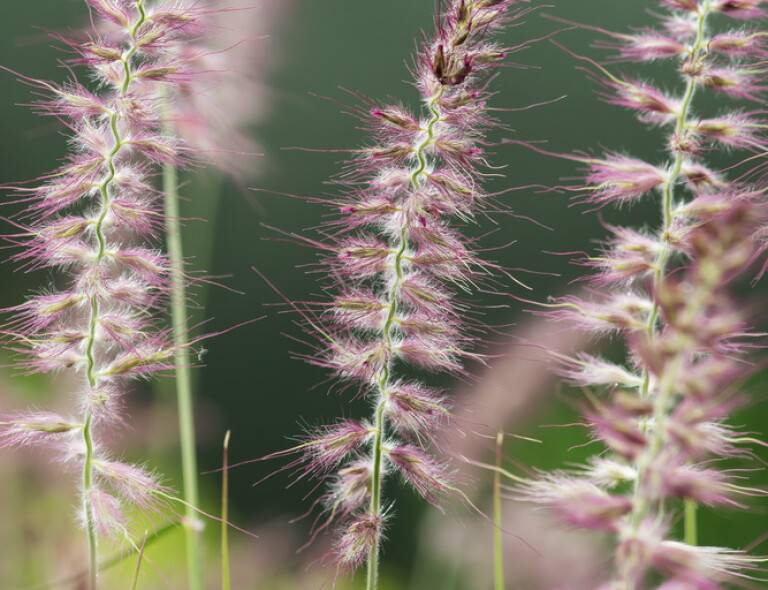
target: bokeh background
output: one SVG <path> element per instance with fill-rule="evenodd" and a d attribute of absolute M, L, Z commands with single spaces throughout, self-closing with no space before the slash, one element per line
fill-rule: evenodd
<path fill-rule="evenodd" d="M 343 107 L 356 101 L 345 89 L 383 100 L 393 98 L 415 106 L 415 93 L 408 83 L 408 69 L 419 35 L 432 27 L 433 0 L 275 0 L 261 22 L 245 17 L 231 28 L 232 42 L 243 40 L 253 49 L 253 62 L 240 62 L 231 76 L 244 72 L 259 79 L 267 92 L 241 92 L 242 104 L 258 101 L 258 114 L 248 129 L 264 156 L 246 161 L 250 176 L 237 182 L 204 168 L 183 175 L 185 239 L 191 270 L 205 270 L 232 289 L 198 287 L 194 293 L 194 320 L 205 323 L 200 331 L 218 331 L 263 315 L 262 320 L 213 339 L 197 349 L 202 366 L 195 371 L 201 470 L 217 468 L 224 431 L 232 430 L 232 460 L 246 460 L 286 447 L 303 426 L 366 412 L 366 403 L 331 391 L 323 372 L 290 357 L 303 348 L 289 337 L 302 337 L 277 296 L 251 268 L 256 267 L 294 300 L 312 299 L 319 291 L 313 271 L 317 252 L 283 240 L 269 225 L 300 234 L 319 224 L 328 212 L 315 204 L 275 193 L 314 196 L 335 194 L 328 181 L 339 169 L 340 153 L 298 151 L 290 147 L 343 149 L 359 146 L 367 140 Z M 560 347 L 591 345 L 567 330 L 540 326 L 514 298 L 479 294 L 471 298 L 488 324 L 483 347 L 491 356 L 490 367 L 472 366 L 464 383 L 443 383 L 456 394 L 460 421 L 443 442 L 448 452 L 490 460 L 494 444 L 485 437 L 500 429 L 541 440 L 539 444 L 507 436 L 505 463 L 513 469 L 560 467 L 594 450 L 580 446 L 588 439 L 583 428 L 543 428 L 576 421 L 581 394 L 556 384 L 537 351 L 516 345 L 518 336 L 537 337 Z M 574 60 L 546 41 L 512 57 L 519 64 L 499 72 L 495 106 L 511 108 L 568 96 L 542 109 L 496 113 L 507 129 L 494 131 L 493 139 L 547 140 L 555 151 L 618 149 L 653 159 L 663 158 L 662 136 L 639 125 L 630 114 L 602 104 Z M 39 455 L 6 451 L 0 457 L 0 588 L 76 588 L 76 583 L 56 581 L 78 572 L 83 561 L 79 534 L 72 525 L 75 478 Z M 311 520 L 292 521 L 310 507 L 312 483 L 296 483 L 284 473 L 253 486 L 281 463 L 256 463 L 231 472 L 233 521 L 259 535 L 257 540 L 233 532 L 237 589 L 331 588 L 336 573 L 323 564 L 324 539 L 298 555 Z M 448 505 L 443 516 L 392 482 L 387 488 L 396 510 L 385 553 L 385 584 L 392 589 L 483 590 L 490 587 L 491 526 L 464 505 Z M 535 271 L 518 275 L 533 288 L 532 293 L 510 284 L 509 294 L 540 299 L 578 289 L 579 268 L 551 252 L 592 250 L 604 232 L 601 220 L 569 202 L 567 195 L 523 190 L 502 197 L 518 216 L 500 215 L 466 229 L 490 248 L 514 245 L 487 253 L 504 265 Z M 603 539 L 558 529 L 540 514 L 508 502 L 506 527 L 536 549 L 507 534 L 509 587 L 524 590 L 551 588 L 589 589 L 610 555 Z M 0 64 L 33 77 L 61 81 L 66 73 L 57 63 L 65 57 L 46 33 L 74 31 L 89 18 L 82 0 L 4 1 L 0 19 Z M 53 168 L 67 147 L 62 125 L 30 113 L 31 92 L 10 73 L 0 71 L 0 184 L 33 178 Z M 126 426 L 115 431 L 113 445 L 120 455 L 155 466 L 176 486 L 179 481 L 172 382 L 140 384 L 131 401 Z M 491 149 L 500 175 L 490 181 L 490 191 L 537 183 L 550 185 L 577 173 L 571 163 L 533 154 L 519 147 L 500 145 Z M 541 11 L 619 31 L 651 23 L 655 1 L 555 0 Z M 0 351 L 0 411 L 29 406 L 65 406 L 72 401 L 66 380 L 24 377 L 9 367 L 10 351 Z M 767 531 L 764 503 L 744 512 L 702 512 L 702 542 L 744 547 Z M 141 588 L 183 588 L 182 536 L 173 531 L 148 548 Z M 19 274 L 7 263 L 0 265 L 0 307 L 12 305 L 50 280 L 46 273 Z M 746 429 L 764 432 L 768 417 L 761 377 L 751 385 L 755 402 L 735 420 Z M 532 14 L 526 25 L 509 30 L 504 41 L 511 44 L 544 35 L 563 26 Z M 603 222 L 657 223 L 656 206 L 649 202 L 621 212 L 603 211 Z M 462 469 L 467 491 L 480 507 L 487 510 L 490 476 L 481 470 Z M 581 54 L 600 55 L 589 47 L 596 34 L 577 30 L 562 32 L 560 40 Z M 207 530 L 210 557 L 206 566 L 214 588 L 218 573 L 218 525 L 211 521 Z M 202 475 L 206 510 L 217 513 L 220 476 Z M 108 588 L 128 588 L 132 564 L 128 562 L 107 573 Z M 642 72 L 672 87 L 676 81 L 661 64 Z M 608 354 L 621 355 L 609 341 L 600 345 Z M 747 290 L 747 298 L 759 298 L 763 287 Z M 252 0 L 255 15 L 266 0 Z"/>

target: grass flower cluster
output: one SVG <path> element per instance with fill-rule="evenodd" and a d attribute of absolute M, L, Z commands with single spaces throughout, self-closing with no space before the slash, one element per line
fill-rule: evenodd
<path fill-rule="evenodd" d="M 114 461 L 103 439 L 122 420 L 121 399 L 130 381 L 173 368 L 176 349 L 161 321 L 169 286 L 169 265 L 165 255 L 152 244 L 165 225 L 158 192 L 152 187 L 151 176 L 158 166 L 178 164 L 188 159 L 177 139 L 163 130 L 168 117 L 166 99 L 168 89 L 193 79 L 195 72 L 177 50 L 180 40 L 199 34 L 202 11 L 191 4 L 137 0 L 87 0 L 97 18 L 87 41 L 66 41 L 75 56 L 70 63 L 87 68 L 98 90 L 73 78 L 62 86 L 27 79 L 31 85 L 50 93 L 51 99 L 37 105 L 41 113 L 59 118 L 70 132 L 72 150 L 62 167 L 38 179 L 36 186 L 15 189 L 28 205 L 16 227 L 18 232 L 5 238 L 20 250 L 13 258 L 27 269 L 57 268 L 66 283 L 30 297 L 22 304 L 6 310 L 9 320 L 4 331 L 27 358 L 21 365 L 33 373 L 67 372 L 78 388 L 72 414 L 65 417 L 46 412 L 31 412 L 3 417 L 2 445 L 30 445 L 51 447 L 57 459 L 80 470 L 81 517 L 87 536 L 90 559 L 90 588 L 96 588 L 99 537 L 110 535 L 129 540 L 126 504 L 147 512 L 166 491 L 155 475 L 139 466 Z"/>
<path fill-rule="evenodd" d="M 384 481 L 397 474 L 430 504 L 456 489 L 447 466 L 428 452 L 433 433 L 450 415 L 444 395 L 419 377 L 424 372 L 460 373 L 471 342 L 463 322 L 464 306 L 456 302 L 455 291 L 469 291 L 480 275 L 492 271 L 493 265 L 480 261 L 469 243 L 448 221 L 453 217 L 468 221 L 486 197 L 482 191 L 480 170 L 486 166 L 483 137 L 493 122 L 487 114 L 487 73 L 500 64 L 509 50 L 492 42 L 493 33 L 525 13 L 511 0 L 456 0 L 445 5 L 434 36 L 424 43 L 413 71 L 425 113 L 421 118 L 399 104 L 378 106 L 361 115 L 374 136 L 373 145 L 360 151 L 341 179 L 350 190 L 338 207 L 342 217 L 333 223 L 335 242 L 319 245 L 328 255 L 329 272 L 336 282 L 336 295 L 329 313 L 309 322 L 322 341 L 323 350 L 309 361 L 333 370 L 341 380 L 360 386 L 374 409 L 370 421 L 346 420 L 311 434 L 301 448 L 306 452 L 306 467 L 311 474 L 330 474 L 331 486 L 324 499 L 331 520 L 341 520 L 335 558 L 343 567 L 355 568 L 367 562 L 367 587 L 377 588 L 380 546 L 392 506 L 384 499 Z"/>
<path fill-rule="evenodd" d="M 411 71 L 419 107 L 367 99 L 351 110 L 369 137 L 334 180 L 340 195 L 330 199 L 332 218 L 313 230 L 317 239 L 288 231 L 287 235 L 321 252 L 321 297 L 289 304 L 313 344 L 301 358 L 332 373 L 333 387 L 365 401 L 370 413 L 365 418 L 345 417 L 307 432 L 294 448 L 231 464 L 228 430 L 224 438 L 221 519 L 200 508 L 190 349 L 199 341 L 190 339 L 179 196 L 179 168 L 207 160 L 239 184 L 253 173 L 254 141 L 244 130 L 259 113 L 265 86 L 239 71 L 266 60 L 245 43 L 232 41 L 230 28 L 284 10 L 288 0 L 276 0 L 261 12 L 221 0 L 86 0 L 91 27 L 74 40 L 55 35 L 69 50 L 68 82 L 56 84 L 18 75 L 19 79 L 47 97 L 34 108 L 64 125 L 70 148 L 57 170 L 9 188 L 18 213 L 2 220 L 12 229 L 2 237 L 20 269 L 49 271 L 50 285 L 4 310 L 0 333 L 25 373 L 62 375 L 61 383 L 73 388 L 68 411 L 29 410 L 0 416 L 0 448 L 41 448 L 77 478 L 87 569 L 85 590 L 98 590 L 100 570 L 125 558 L 102 556 L 108 539 L 137 560 L 132 587 L 137 589 L 148 543 L 183 523 L 187 539 L 187 589 L 204 590 L 206 556 L 198 514 L 221 521 L 221 587 L 226 590 L 241 582 L 229 563 L 240 553 L 229 537 L 230 522 L 231 467 L 290 456 L 287 467 L 320 491 L 310 541 L 330 531 L 332 571 L 364 574 L 366 590 L 378 589 L 384 543 L 395 509 L 392 480 L 397 479 L 438 510 L 452 496 L 479 510 L 461 487 L 442 429 L 449 425 L 462 435 L 496 439 L 493 465 L 455 451 L 466 463 L 493 471 L 491 534 L 494 588 L 503 590 L 517 573 L 503 542 L 508 522 L 501 503 L 509 489 L 516 500 L 547 507 L 568 526 L 604 533 L 612 540 L 610 565 L 589 590 L 718 590 L 764 582 L 764 560 L 743 549 L 700 545 L 698 508 L 743 510 L 768 492 L 749 481 L 762 440 L 732 423 L 734 412 L 751 402 L 744 385 L 759 369 L 762 338 L 753 309 L 737 297 L 743 283 L 759 280 L 768 239 L 766 78 L 768 55 L 766 0 L 658 0 L 655 27 L 619 32 L 561 20 L 601 36 L 595 47 L 612 52 L 607 66 L 558 45 L 599 84 L 602 101 L 633 112 L 641 124 L 663 138 L 658 163 L 616 150 L 595 155 L 550 153 L 537 142 L 505 141 L 584 166 L 584 181 L 548 192 L 572 194 L 593 212 L 658 201 L 658 226 L 604 224 L 609 235 L 599 254 L 579 259 L 590 287 L 538 305 L 535 313 L 574 330 L 617 341 L 623 358 L 552 352 L 558 374 L 587 393 L 585 420 L 597 452 L 580 465 L 522 476 L 505 470 L 504 440 L 541 441 L 505 432 L 501 421 L 464 428 L 453 419 L 448 393 L 438 386 L 444 376 L 469 377 L 467 362 L 486 362 L 487 331 L 479 330 L 473 298 L 481 285 L 520 284 L 505 266 L 485 259 L 463 228 L 498 206 L 484 181 L 497 174 L 488 159 L 497 112 L 529 109 L 493 109 L 491 84 L 513 53 L 533 44 L 527 40 L 508 47 L 500 39 L 536 9 L 525 0 L 438 0 L 433 30 L 422 37 Z M 127 418 L 124 399 L 133 382 L 164 371 L 176 374 L 184 496 L 178 499 L 152 469 L 118 459 L 114 434 Z M 675 67 L 682 89 L 672 93 L 639 76 L 616 73 L 652 62 Z M 137 542 L 133 516 L 157 521 L 166 500 L 185 506 L 186 516 L 156 527 Z M 260 398 L 254 424 L 272 418 Z M 551 335 L 523 344 L 549 350 Z M 511 533 L 530 549 L 525 529 Z M 702 95 L 719 106 L 708 113 Z"/>
<path fill-rule="evenodd" d="M 685 87 L 681 96 L 669 95 L 648 82 L 618 77 L 591 60 L 607 102 L 633 110 L 641 122 L 667 130 L 668 161 L 657 165 L 615 152 L 599 159 L 575 158 L 588 166 L 584 201 L 597 207 L 625 204 L 655 197 L 660 201 L 662 225 L 655 233 L 627 227 L 609 227 L 612 237 L 601 254 L 585 261 L 593 270 L 594 298 L 567 297 L 552 304 L 548 314 L 557 320 L 602 335 L 614 333 L 625 339 L 629 362 L 622 366 L 587 354 L 561 358 L 561 372 L 575 384 L 596 392 L 586 414 L 594 437 L 609 449 L 576 471 L 557 471 L 533 480 L 520 480 L 515 491 L 519 498 L 551 507 L 565 522 L 578 527 L 610 532 L 616 537 L 615 577 L 604 589 L 633 590 L 648 587 L 654 571 L 666 580 L 660 588 L 714 589 L 754 575 L 761 562 L 733 549 L 697 546 L 696 505 L 742 508 L 747 497 L 765 495 L 762 490 L 749 487 L 736 470 L 718 468 L 724 458 L 752 459 L 749 446 L 759 441 L 726 423 L 730 413 L 744 401 L 738 391 L 750 372 L 751 334 L 747 312 L 731 299 L 729 285 L 748 272 L 764 249 L 762 237 L 766 220 L 765 187 L 758 168 L 730 179 L 707 161 L 716 150 L 765 152 L 763 113 L 732 108 L 709 118 L 696 114 L 694 99 L 707 89 L 729 98 L 760 102 L 765 41 L 761 31 L 740 28 L 713 33 L 711 22 L 718 12 L 743 21 L 765 16 L 760 2 L 662 1 L 671 11 L 660 18 L 660 29 L 621 34 L 604 31 L 622 61 L 676 60 Z M 685 515 L 684 542 L 671 537 L 677 514 Z"/>

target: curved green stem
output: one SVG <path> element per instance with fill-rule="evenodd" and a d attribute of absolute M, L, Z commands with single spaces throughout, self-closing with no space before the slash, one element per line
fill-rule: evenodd
<path fill-rule="evenodd" d="M 97 577 L 99 568 L 97 539 L 91 494 L 92 490 L 93 470 L 93 458 L 94 452 L 91 428 L 92 422 L 92 415 L 88 411 L 83 429 L 83 435 L 86 451 L 83 472 L 83 502 L 88 549 L 89 563 L 88 578 L 89 590 L 97 590 Z"/>
<path fill-rule="evenodd" d="M 385 407 L 390 385 L 393 352 L 392 341 L 396 328 L 396 321 L 401 288 L 404 277 L 404 260 L 409 244 L 409 234 L 407 225 L 403 221 L 397 242 L 394 246 L 395 255 L 393 264 L 394 278 L 387 296 L 386 305 L 388 309 L 386 320 L 382 331 L 386 360 L 376 380 L 378 398 L 374 413 L 373 427 L 374 435 L 372 452 L 373 458 L 371 481 L 371 499 L 368 513 L 373 516 L 380 516 L 382 511 L 382 481 L 383 445 L 386 428 Z M 434 141 L 434 129 L 442 116 L 437 107 L 443 93 L 442 88 L 428 103 L 430 114 L 424 138 L 415 148 L 416 165 L 411 174 L 411 183 L 414 188 L 420 187 L 427 172 L 427 160 L 426 151 Z M 378 589 L 380 542 L 380 534 L 377 534 L 374 546 L 369 554 L 367 565 L 366 590 L 374 590 Z"/>

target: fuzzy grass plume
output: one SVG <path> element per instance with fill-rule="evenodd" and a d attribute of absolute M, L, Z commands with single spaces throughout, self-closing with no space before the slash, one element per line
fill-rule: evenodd
<path fill-rule="evenodd" d="M 420 117 L 397 103 L 374 107 L 359 113 L 373 137 L 372 145 L 359 151 L 340 179 L 349 190 L 338 206 L 340 217 L 332 225 L 333 242 L 315 244 L 328 254 L 326 260 L 336 295 L 328 311 L 316 318 L 307 316 L 310 329 L 319 335 L 321 344 L 309 362 L 331 369 L 342 382 L 358 385 L 373 409 L 368 421 L 348 419 L 310 434 L 300 447 L 308 474 L 327 476 L 331 485 L 323 499 L 328 516 L 321 528 L 338 523 L 335 559 L 342 568 L 354 569 L 367 563 L 367 588 L 377 588 L 381 544 L 392 509 L 384 494 L 385 481 L 397 475 L 431 504 L 456 490 L 449 468 L 429 452 L 433 431 L 447 420 L 450 410 L 442 392 L 424 382 L 426 372 L 460 373 L 472 339 L 466 334 L 465 306 L 456 301 L 456 291 L 469 291 L 482 274 L 505 271 L 480 260 L 462 234 L 448 222 L 453 218 L 468 221 L 487 197 L 481 187 L 486 132 L 494 123 L 487 113 L 487 74 L 502 63 L 508 53 L 523 46 L 508 48 L 493 42 L 495 33 L 530 10 L 513 0 L 454 0 L 443 5 L 435 34 L 423 42 L 413 73 L 424 111 Z"/>
<path fill-rule="evenodd" d="M 80 470 L 81 517 L 87 538 L 90 567 L 89 587 L 94 590 L 97 584 L 99 537 L 111 535 L 131 542 L 125 513 L 128 505 L 149 511 L 167 492 L 155 475 L 141 467 L 113 460 L 102 439 L 121 419 L 121 399 L 130 381 L 173 368 L 176 349 L 159 321 L 166 302 L 169 272 L 166 256 L 152 244 L 165 223 L 157 192 L 150 181 L 158 166 L 187 162 L 190 156 L 177 139 L 162 131 L 167 115 L 162 108 L 167 89 L 189 82 L 196 74 L 191 62 L 176 51 L 180 42 L 202 33 L 201 18 L 206 12 L 199 3 L 156 0 L 86 0 L 95 18 L 87 41 L 65 41 L 75 56 L 69 63 L 85 68 L 96 84 L 83 84 L 73 77 L 61 86 L 23 77 L 25 82 L 50 94 L 50 99 L 36 105 L 41 114 L 58 117 L 70 132 L 71 150 L 62 167 L 38 179 L 33 186 L 22 185 L 14 190 L 28 207 L 14 225 L 17 231 L 4 237 L 20 251 L 12 258 L 27 270 L 55 268 L 61 277 L 54 286 L 5 311 L 8 318 L 4 332 L 26 358 L 20 365 L 32 373 L 68 372 L 78 384 L 75 406 L 66 418 L 46 412 L 31 412 L 3 417 L 0 438 L 4 446 L 29 445 L 50 447 L 57 459 Z"/>
<path fill-rule="evenodd" d="M 696 505 L 741 509 L 749 496 L 765 496 L 764 491 L 748 487 L 738 472 L 717 468 L 723 458 L 751 459 L 750 444 L 765 444 L 727 424 L 728 415 L 743 401 L 738 388 L 750 373 L 751 332 L 745 310 L 732 300 L 730 285 L 748 271 L 764 249 L 762 237 L 766 216 L 765 187 L 759 165 L 750 169 L 751 155 L 729 169 L 748 168 L 734 179 L 707 161 L 713 151 L 766 152 L 764 112 L 728 106 L 723 113 L 704 116 L 696 113 L 695 98 L 709 90 L 727 99 L 760 103 L 764 92 L 765 36 L 761 30 L 750 26 L 713 32 L 712 22 L 717 14 L 746 21 L 765 17 L 763 1 L 667 0 L 660 4 L 671 10 L 660 18 L 660 28 L 627 34 L 586 27 L 604 34 L 621 62 L 676 61 L 684 87 L 681 95 L 670 94 L 633 77 L 620 77 L 595 62 L 582 57 L 602 85 L 606 102 L 634 110 L 641 122 L 666 130 L 668 159 L 657 165 L 626 155 L 611 153 L 601 158 L 568 157 L 587 165 L 587 187 L 577 187 L 586 202 L 596 208 L 654 198 L 660 202 L 661 226 L 654 232 L 610 226 L 612 237 L 601 254 L 584 262 L 596 271 L 591 278 L 596 294 L 589 300 L 569 296 L 546 307 L 556 320 L 602 335 L 618 333 L 626 343 L 629 362 L 619 365 L 593 356 L 561 357 L 561 372 L 572 382 L 596 392 L 587 415 L 595 439 L 608 448 L 580 470 L 552 472 L 534 480 L 518 479 L 515 497 L 550 507 L 569 525 L 611 533 L 616 540 L 615 571 L 605 590 L 637 590 L 648 588 L 713 590 L 757 576 L 760 560 L 732 549 L 697 546 Z M 671 539 L 676 515 L 685 517 L 685 540 Z M 651 585 L 657 575 L 664 583 Z"/>

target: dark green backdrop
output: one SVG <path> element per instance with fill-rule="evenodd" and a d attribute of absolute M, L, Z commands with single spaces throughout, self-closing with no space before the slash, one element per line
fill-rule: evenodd
<path fill-rule="evenodd" d="M 217 330 L 268 313 L 268 318 L 207 343 L 206 368 L 199 370 L 198 391 L 202 403 L 200 451 L 203 468 L 217 465 L 219 442 L 225 428 L 233 429 L 235 459 L 253 457 L 285 446 L 287 434 L 298 432 L 300 422 L 315 424 L 361 409 L 344 398 L 327 392 L 322 371 L 289 358 L 289 351 L 302 349 L 281 333 L 297 334 L 290 317 L 262 304 L 278 302 L 276 295 L 249 269 L 256 266 L 295 299 L 308 299 L 318 288 L 300 267 L 314 261 L 314 251 L 269 239 L 276 235 L 260 225 L 264 223 L 296 232 L 319 223 L 325 211 L 303 201 L 244 191 L 233 184 L 187 174 L 185 213 L 210 217 L 210 224 L 188 223 L 186 237 L 190 251 L 203 261 L 212 236 L 209 270 L 214 275 L 232 275 L 225 282 L 246 294 L 240 296 L 218 288 L 209 293 L 202 317 L 211 319 L 205 330 Z M 338 170 L 338 154 L 316 154 L 282 149 L 291 146 L 342 148 L 357 147 L 364 139 L 352 119 L 342 114 L 339 106 L 314 94 L 351 102 L 340 86 L 377 98 L 400 97 L 413 105 L 415 93 L 406 82 L 412 51 L 421 31 L 431 26 L 432 0 L 298 0 L 273 36 L 276 65 L 270 77 L 274 102 L 271 115 L 254 131 L 264 148 L 263 174 L 250 185 L 289 193 L 316 195 L 334 191 L 325 181 Z M 576 69 L 574 60 L 545 41 L 513 58 L 532 67 L 504 69 L 497 82 L 496 106 L 516 107 L 568 94 L 567 99 L 542 109 L 498 115 L 522 139 L 548 139 L 555 150 L 615 148 L 651 158 L 662 156 L 661 136 L 638 125 L 630 114 L 601 104 L 594 95 L 595 87 Z M 578 271 L 564 259 L 544 254 L 544 250 L 584 250 L 603 233 L 597 218 L 571 206 L 563 195 L 539 195 L 526 191 L 504 197 L 518 213 L 534 217 L 552 227 L 552 232 L 511 217 L 498 218 L 498 231 L 484 241 L 490 247 L 517 239 L 517 245 L 494 255 L 505 264 L 561 274 L 561 278 L 531 277 L 538 299 L 565 291 Z M 81 0 L 5 1 L 0 9 L 0 64 L 36 77 L 61 81 L 64 73 L 55 63 L 61 56 L 45 36 L 44 29 L 60 31 L 81 24 L 86 14 Z M 66 147 L 61 128 L 53 121 L 36 117 L 18 103 L 30 101 L 29 89 L 18 83 L 11 74 L 0 73 L 0 184 L 34 177 L 52 168 Z M 304 487 L 285 489 L 286 479 L 277 477 L 255 488 L 247 484 L 265 474 L 269 467 L 258 466 L 237 473 L 233 493 L 238 513 L 258 519 L 279 510 L 289 517 L 302 511 Z M 545 12 L 618 30 L 648 23 L 655 1 L 559 0 Z M 492 190 L 530 183 L 555 183 L 559 177 L 575 175 L 572 164 L 539 156 L 509 145 L 495 148 L 494 163 L 505 166 L 506 179 L 493 180 Z M 757 517 L 728 513 L 705 517 L 704 536 L 717 534 L 719 543 L 740 545 L 766 529 L 762 511 Z M 420 504 L 404 494 L 388 551 L 389 559 L 407 569 L 412 551 L 412 525 Z M 0 266 L 0 306 L 17 303 L 27 290 L 46 283 L 45 273 L 19 274 L 7 264 Z M 554 30 L 558 25 L 533 15 L 526 26 L 508 32 L 509 44 Z M 551 464 L 566 455 L 553 430 L 545 449 L 524 458 L 532 464 Z M 591 53 L 592 32 L 572 31 L 562 34 L 561 40 L 579 52 Z M 655 221 L 655 206 L 649 205 L 618 213 L 605 211 L 606 218 Z M 764 431 L 768 409 L 762 398 L 742 421 Z M 490 312 L 488 321 L 503 325 L 516 320 L 517 304 Z M 646 67 L 644 75 L 674 82 L 661 66 Z M 493 227 L 486 224 L 472 232 L 484 233 Z M 495 139 L 513 134 L 498 132 Z"/>

